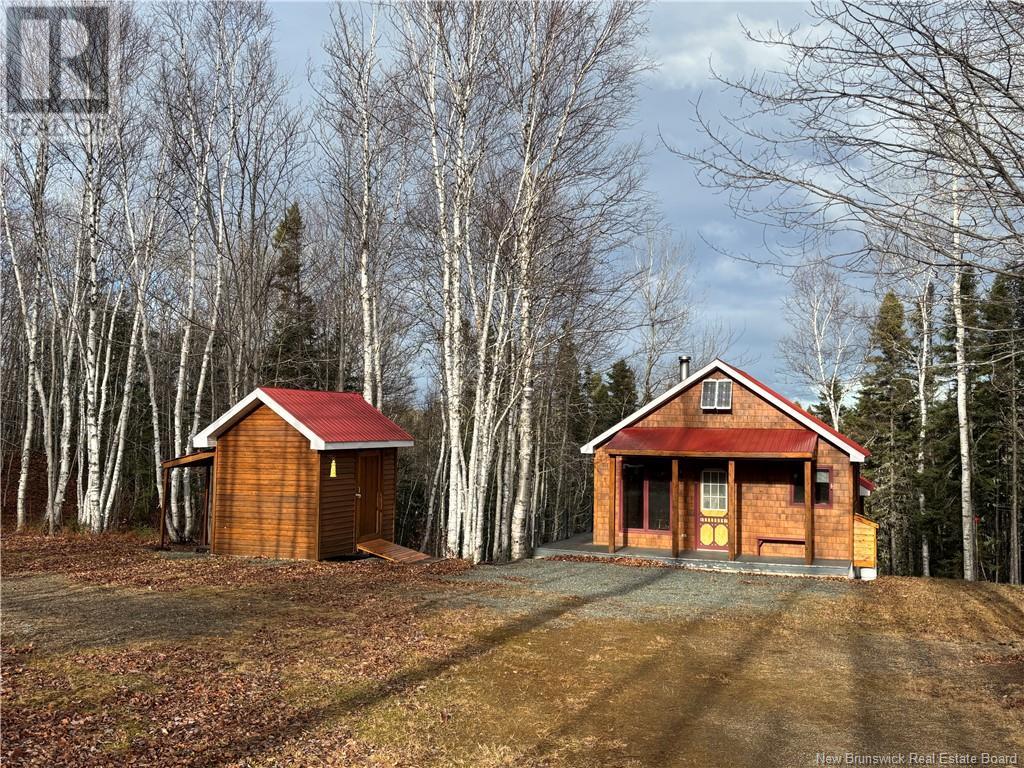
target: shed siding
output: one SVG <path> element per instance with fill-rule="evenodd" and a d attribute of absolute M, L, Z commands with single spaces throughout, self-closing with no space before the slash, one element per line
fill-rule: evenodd
<path fill-rule="evenodd" d="M 736 476 L 739 519 L 740 555 L 756 555 L 758 537 L 780 537 L 802 539 L 804 535 L 804 509 L 802 504 L 792 504 L 792 471 L 803 468 L 803 461 L 736 459 Z M 637 427 L 699 427 L 716 428 L 807 429 L 802 425 L 734 380 L 732 410 L 728 412 L 704 412 L 700 406 L 701 385 L 699 381 L 636 423 Z M 817 445 L 817 464 L 831 468 L 832 505 L 815 507 L 814 552 L 816 558 L 849 560 L 852 536 L 853 480 L 849 458 L 844 452 L 819 437 Z M 714 459 L 679 458 L 680 498 L 674 500 L 679 511 L 679 549 L 694 549 L 694 508 L 701 469 L 725 463 Z M 609 510 L 619 508 L 622 490 L 617 483 L 615 498 L 610 495 L 611 460 L 606 449 L 600 446 L 594 453 L 594 542 L 602 546 L 608 543 Z M 645 533 L 624 533 L 616 528 L 616 546 L 636 546 L 670 549 L 670 536 Z M 764 544 L 761 555 L 803 556 L 803 545 Z M 713 372 L 708 378 L 730 378 L 720 372 Z"/>
<path fill-rule="evenodd" d="M 397 449 L 391 448 L 382 450 L 381 517 L 381 536 L 388 541 L 395 541 L 396 482 L 397 478 Z"/>
<path fill-rule="evenodd" d="M 355 553 L 355 480 L 357 451 L 333 451 L 320 453 L 320 514 L 319 518 L 320 536 L 320 558 L 336 557 Z M 336 467 L 336 477 L 329 477 L 332 459 Z"/>
<path fill-rule="evenodd" d="M 309 447 L 309 442 L 266 406 L 260 406 L 218 438 L 216 471 L 214 475 L 213 539 L 211 547 L 215 553 L 307 559 L 317 559 L 318 453 Z"/>

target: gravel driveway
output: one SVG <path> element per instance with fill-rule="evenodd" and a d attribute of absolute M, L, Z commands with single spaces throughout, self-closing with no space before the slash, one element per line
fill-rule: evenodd
<path fill-rule="evenodd" d="M 837 597 L 859 587 L 856 583 L 844 580 L 766 576 L 700 571 L 667 567 L 642 567 L 612 563 L 536 559 L 501 565 L 481 565 L 458 576 L 457 580 L 493 585 L 500 588 L 464 596 L 466 601 L 515 612 L 564 604 L 567 616 L 582 618 L 665 619 L 706 617 L 724 610 L 767 611 L 795 597 Z"/>

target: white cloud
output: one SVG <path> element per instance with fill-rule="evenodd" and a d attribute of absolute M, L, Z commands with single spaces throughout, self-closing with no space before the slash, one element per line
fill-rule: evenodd
<path fill-rule="evenodd" d="M 652 74 L 652 79 L 662 86 L 675 89 L 698 89 L 711 83 L 711 69 L 729 78 L 758 71 L 777 69 L 780 62 L 781 49 L 752 41 L 747 38 L 744 27 L 758 33 L 776 27 L 777 21 L 752 18 L 737 12 L 727 4 L 712 7 L 720 9 L 720 16 L 708 18 L 698 11 L 698 6 L 682 4 L 662 7 L 663 12 L 652 23 L 651 54 L 658 67 Z M 669 8 L 667 18 L 671 20 L 665 27 L 658 28 L 657 23 Z"/>
<path fill-rule="evenodd" d="M 715 219 L 708 222 L 699 228 L 699 232 L 703 238 L 717 245 L 730 245 L 737 242 L 740 237 L 740 229 L 732 222 L 727 222 Z"/>

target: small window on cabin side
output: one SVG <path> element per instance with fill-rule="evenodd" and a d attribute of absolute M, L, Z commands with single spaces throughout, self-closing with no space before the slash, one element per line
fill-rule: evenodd
<path fill-rule="evenodd" d="M 730 410 L 732 403 L 732 382 L 728 380 L 715 380 L 706 380 L 702 383 L 701 406 L 702 410 Z"/>
<path fill-rule="evenodd" d="M 828 469 L 817 469 L 815 477 L 815 496 L 814 498 L 815 504 L 831 504 L 831 486 L 830 481 L 831 471 Z"/>
<path fill-rule="evenodd" d="M 814 505 L 827 505 L 831 503 L 831 469 L 817 469 L 815 473 L 814 492 Z M 804 470 L 800 469 L 793 472 L 792 481 L 793 492 L 792 499 L 794 504 L 803 504 L 805 499 L 804 476 Z"/>

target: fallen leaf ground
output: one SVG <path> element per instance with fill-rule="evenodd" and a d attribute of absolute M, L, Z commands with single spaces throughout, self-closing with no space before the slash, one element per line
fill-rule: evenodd
<path fill-rule="evenodd" d="M 401 567 L 374 560 L 327 563 L 295 563 L 215 557 L 166 557 L 135 536 L 6 536 L 2 539 L 2 758 L 10 766 L 655 766 L 814 766 L 817 754 L 938 753 L 1024 755 L 1024 592 L 1018 588 L 937 580 L 881 579 L 871 584 L 625 567 L 604 563 L 534 561 L 471 570 L 457 562 Z"/>

